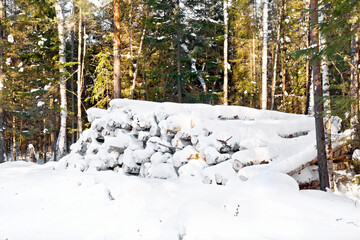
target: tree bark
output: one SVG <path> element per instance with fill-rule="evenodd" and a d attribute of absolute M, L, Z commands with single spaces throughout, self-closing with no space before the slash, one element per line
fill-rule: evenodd
<path fill-rule="evenodd" d="M 224 96 L 223 103 L 224 105 L 228 105 L 228 12 L 227 7 L 228 9 L 228 4 L 227 0 L 223 0 L 224 28 L 224 82 L 223 86 Z"/>
<path fill-rule="evenodd" d="M 329 71 L 328 60 L 326 56 L 323 56 L 321 62 L 322 79 L 322 83 L 324 102 L 324 116 L 325 132 L 326 152 L 328 167 L 328 171 L 330 184 L 330 188 L 333 192 L 335 190 L 334 185 L 333 166 L 332 152 L 331 131 L 331 115 L 330 96 L 330 92 Z M 325 48 L 326 44 L 326 40 L 321 33 L 320 36 L 320 45 L 321 49 Z M 324 21 L 324 15 L 321 11 L 319 18 L 320 23 Z"/>
<path fill-rule="evenodd" d="M 271 88 L 271 110 L 274 110 L 275 104 L 275 93 L 277 74 L 277 65 L 279 48 L 280 44 L 281 30 L 283 15 L 282 11 L 283 5 L 283 0 L 277 2 L 281 3 L 280 4 L 279 9 L 278 23 L 277 30 L 277 34 L 275 46 L 274 55 L 273 74 L 273 76 Z"/>
<path fill-rule="evenodd" d="M 60 115 L 60 126 L 59 135 L 57 141 L 58 155 L 58 159 L 64 156 L 67 152 L 66 130 L 67 110 L 66 86 L 66 77 L 64 74 L 66 70 L 65 69 L 66 58 L 65 55 L 66 44 L 65 39 L 65 21 L 63 11 L 65 3 L 64 0 L 57 0 L 55 6 L 56 14 L 58 21 L 58 31 L 60 44 L 59 47 L 59 60 L 60 68 L 59 70 L 61 75 L 60 78 L 60 106 L 61 110 Z"/>
<path fill-rule="evenodd" d="M 181 74 L 181 69 L 180 54 L 180 50 L 181 46 L 180 45 L 181 32 L 180 12 L 180 0 L 177 0 L 177 78 L 178 96 L 178 103 L 181 103 L 182 101 L 182 93 Z"/>
<path fill-rule="evenodd" d="M 311 45 L 314 46 L 312 53 L 313 59 L 313 70 L 314 92 L 314 102 L 315 118 L 316 140 L 317 148 L 318 166 L 320 185 L 320 189 L 324 191 L 329 187 L 329 178 L 327 164 L 327 160 L 325 146 L 325 141 L 324 124 L 322 115 L 324 108 L 322 101 L 322 85 L 320 69 L 320 59 L 318 58 L 319 48 L 319 35 L 317 30 L 318 18 L 318 5 L 317 0 L 311 0 L 310 8 L 311 12 L 311 17 L 310 19 L 312 28 L 311 31 Z"/>
<path fill-rule="evenodd" d="M 120 26 L 121 28 L 120 21 L 120 0 L 114 0 L 114 98 L 121 98 L 121 60 L 120 41 Z"/>
<path fill-rule="evenodd" d="M 43 132 L 44 136 L 43 134 L 43 159 L 44 165 L 47 161 L 47 130 L 46 132 L 47 128 L 46 119 L 45 117 L 43 120 L 43 130 L 44 128 Z"/>
<path fill-rule="evenodd" d="M 268 0 L 263 0 L 263 40 L 262 59 L 262 85 L 261 104 L 261 109 L 267 109 L 267 57 L 268 45 L 267 47 L 268 39 Z"/>
<path fill-rule="evenodd" d="M 4 107 L 3 85 L 5 80 L 4 69 L 3 70 L 4 64 L 4 51 L 3 53 L 4 46 L 3 48 L 4 42 L 4 30 L 2 25 L 5 18 L 3 0 L 0 0 L 0 163 L 4 162 L 5 160 L 5 128 L 4 121 L 5 119 L 3 105 Z"/>
<path fill-rule="evenodd" d="M 12 148 L 13 152 L 12 153 L 13 157 L 13 161 L 16 161 L 17 157 L 17 152 L 16 135 L 16 121 L 15 114 L 13 114 L 12 119 L 12 126 L 13 130 L 12 139 Z"/>
<path fill-rule="evenodd" d="M 83 39 L 82 28 L 82 6 L 80 3 L 79 8 L 79 13 L 78 34 L 78 59 L 77 80 L 77 138 L 78 140 L 82 132 L 82 118 L 81 103 L 82 103 L 81 99 L 83 84 L 83 79 L 82 74 L 83 76 L 82 65 L 82 48 L 83 42 L 82 44 Z"/>
<path fill-rule="evenodd" d="M 282 62 L 281 70 L 282 74 L 282 101 L 283 109 L 285 112 L 286 106 L 286 94 L 287 96 L 286 87 L 286 59 L 285 52 L 283 53 Z"/>
<path fill-rule="evenodd" d="M 350 96 L 353 101 L 351 105 L 351 117 L 350 121 L 351 135 L 353 143 L 353 149 L 360 147 L 359 138 L 358 139 L 359 131 L 359 121 L 357 116 L 359 109 L 358 97 L 359 91 L 358 73 L 359 55 L 359 34 L 358 32 L 359 28 L 357 23 L 353 23 L 351 26 L 351 31 L 355 31 L 355 35 L 351 39 L 350 74 Z"/>
<path fill-rule="evenodd" d="M 74 86 L 74 77 L 73 73 L 74 69 L 73 65 L 71 65 L 71 82 L 70 86 L 71 90 L 71 132 L 71 144 L 75 143 L 75 131 L 74 133 L 75 127 L 75 105 Z M 76 28 L 74 23 L 74 26 L 72 30 L 71 31 L 71 62 L 74 62 L 74 46 L 75 36 L 74 38 Z M 75 17 L 75 5 L 74 3 L 72 12 L 74 19 Z M 44 134 L 44 140 L 46 135 L 47 134 Z M 47 159 L 44 159 L 44 164 L 46 160 Z M 44 151 L 45 153 L 45 157 L 46 155 L 46 151 Z M 44 142 L 45 144 L 47 143 L 45 142 Z M 44 127 L 45 129 L 45 124 Z"/>
<path fill-rule="evenodd" d="M 143 28 L 143 30 L 141 34 L 141 38 L 139 47 L 136 61 L 135 70 L 133 78 L 133 80 L 130 92 L 131 98 L 132 99 L 134 99 L 134 93 L 136 85 L 136 81 L 139 68 L 140 58 L 142 50 L 143 43 L 146 33 L 146 25 L 147 27 L 146 23 Z M 146 20 L 147 18 L 149 13 L 149 9 L 148 8 L 146 15 Z"/>

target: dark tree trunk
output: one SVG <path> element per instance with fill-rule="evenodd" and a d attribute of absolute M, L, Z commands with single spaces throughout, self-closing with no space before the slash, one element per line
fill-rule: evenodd
<path fill-rule="evenodd" d="M 120 0 L 114 0 L 114 98 L 121 98 L 121 61 L 120 42 Z"/>
<path fill-rule="evenodd" d="M 181 49 L 180 42 L 181 35 L 180 22 L 180 0 L 177 0 L 177 15 L 178 13 L 177 20 L 177 26 L 178 24 L 177 31 L 177 78 L 178 96 L 178 102 L 181 103 L 182 101 L 182 92 L 181 75 L 181 71 L 180 52 L 180 47 Z"/>
<path fill-rule="evenodd" d="M 329 178 L 328 173 L 326 152 L 325 143 L 325 137 L 323 117 L 322 116 L 324 109 L 322 98 L 322 84 L 320 68 L 320 58 L 317 56 L 319 52 L 319 34 L 316 27 L 318 23 L 318 5 L 317 0 L 311 0 L 310 8 L 311 12 L 311 17 L 310 19 L 312 28 L 311 31 L 311 46 L 317 46 L 313 48 L 313 63 L 312 63 L 314 87 L 314 97 L 315 105 L 314 103 L 315 117 L 316 138 L 317 150 L 318 162 L 318 166 L 320 185 L 320 189 L 325 191 L 329 186 Z"/>
<path fill-rule="evenodd" d="M 71 66 L 71 74 L 72 74 L 71 78 L 71 82 L 70 86 L 71 90 L 71 110 L 72 114 L 71 115 L 71 143 L 72 145 L 75 141 L 75 131 L 74 133 L 75 125 L 75 111 L 74 86 L 74 81 L 73 72 L 74 68 L 75 67 Z M 75 61 L 74 60 L 74 38 L 75 30 L 74 28 L 71 32 L 71 62 Z M 46 159 L 44 157 L 44 164 Z M 46 136 L 46 133 L 44 133 L 44 136 Z M 47 152 L 45 151 L 44 151 L 45 153 Z M 74 11 L 75 13 L 75 8 Z M 45 124 L 44 125 L 45 127 Z"/>

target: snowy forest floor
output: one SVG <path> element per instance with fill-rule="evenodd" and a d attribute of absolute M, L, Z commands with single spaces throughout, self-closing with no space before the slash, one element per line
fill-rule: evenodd
<path fill-rule="evenodd" d="M 287 239 L 360 239 L 360 202 L 342 195 L 314 190 L 299 190 L 295 180 L 283 173 L 271 173 L 257 176 L 245 182 L 240 181 L 222 186 L 214 184 L 206 185 L 187 177 L 169 180 L 152 179 L 127 176 L 121 171 L 93 171 L 81 172 L 77 170 L 54 168 L 57 163 L 52 162 L 42 165 L 19 161 L 0 164 L 0 239 L 14 240 L 19 239 L 149 239 L 162 239 L 166 240 L 191 239 Z"/>

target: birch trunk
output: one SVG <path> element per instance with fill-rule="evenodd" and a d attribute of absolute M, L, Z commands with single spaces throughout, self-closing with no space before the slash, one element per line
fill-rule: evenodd
<path fill-rule="evenodd" d="M 228 5 L 227 0 L 223 0 L 224 28 L 224 83 L 223 87 L 224 95 L 223 103 L 224 105 L 228 105 L 228 10 L 227 12 Z"/>
<path fill-rule="evenodd" d="M 274 110 L 275 102 L 275 93 L 277 74 L 277 65 L 279 48 L 280 44 L 281 28 L 283 15 L 282 11 L 283 5 L 283 0 L 280 1 L 279 11 L 278 22 L 277 30 L 277 34 L 275 46 L 274 55 L 273 74 L 273 76 L 271 88 L 271 110 Z"/>
<path fill-rule="evenodd" d="M 78 59 L 77 80 L 77 138 L 78 140 L 82 132 L 82 120 L 81 103 L 81 99 L 83 84 L 83 79 L 82 74 L 83 76 L 82 65 L 82 44 L 83 39 L 82 28 L 82 6 L 80 3 L 79 8 L 79 13 L 78 34 Z"/>
<path fill-rule="evenodd" d="M 4 114 L 3 103 L 4 99 L 3 92 L 3 85 L 5 80 L 4 69 L 3 70 L 4 64 L 4 53 L 3 51 L 4 47 L 3 48 L 4 40 L 4 31 L 2 28 L 2 21 L 3 23 L 5 17 L 4 14 L 4 10 L 3 0 L 0 0 L 0 163 L 4 162 L 5 160 L 5 134 L 4 129 L 5 131 L 4 118 Z"/>
<path fill-rule="evenodd" d="M 121 61 L 120 42 L 120 22 L 121 24 L 120 15 L 120 0 L 114 0 L 114 98 L 121 98 Z"/>
<path fill-rule="evenodd" d="M 138 74 L 140 58 L 142 50 L 143 43 L 146 33 L 146 27 L 147 25 L 145 23 L 143 30 L 141 34 L 141 38 L 139 47 L 136 61 L 135 70 L 133 78 L 133 80 L 130 92 L 131 98 L 132 99 L 134 99 L 134 93 L 136 84 L 137 74 Z M 147 18 L 149 13 L 149 9 L 148 8 L 146 15 L 146 20 Z"/>
<path fill-rule="evenodd" d="M 317 0 L 311 0 L 310 9 L 312 11 L 310 20 L 312 28 L 311 31 L 311 45 L 314 46 L 312 56 L 313 54 L 313 69 L 314 93 L 314 100 L 315 120 L 316 138 L 317 148 L 318 166 L 320 185 L 320 189 L 324 191 L 329 187 L 329 177 L 328 173 L 326 152 L 325 145 L 325 141 L 324 124 L 322 115 L 324 108 L 322 101 L 322 85 L 320 69 L 320 60 L 316 57 L 319 52 L 319 35 L 316 26 L 318 23 L 318 11 L 317 13 L 318 5 Z"/>
<path fill-rule="evenodd" d="M 65 71 L 65 67 L 64 66 L 66 62 L 65 51 L 66 46 L 65 37 L 65 21 L 63 11 L 65 3 L 64 0 L 58 0 L 55 4 L 56 15 L 58 22 L 58 31 L 60 44 L 59 47 L 59 62 L 60 66 L 59 70 L 61 75 L 60 78 L 60 106 L 61 110 L 60 115 L 60 126 L 59 135 L 57 140 L 57 144 L 58 152 L 57 154 L 59 159 L 66 154 L 67 150 L 66 142 L 66 126 L 67 110 L 66 87 L 66 76 L 64 75 Z"/>
<path fill-rule="evenodd" d="M 267 47 L 268 39 L 268 0 L 263 0 L 263 40 L 262 59 L 262 85 L 261 104 L 261 109 L 267 109 L 267 57 L 268 45 Z"/>
<path fill-rule="evenodd" d="M 328 171 L 330 184 L 330 188 L 333 192 L 335 190 L 334 187 L 333 164 L 332 154 L 331 129 L 331 115 L 330 96 L 330 92 L 329 71 L 328 60 L 326 56 L 323 56 L 321 62 L 322 79 L 322 83 L 324 102 L 324 116 L 325 132 L 326 152 L 328 167 Z M 320 46 L 323 50 L 326 46 L 326 40 L 321 33 L 320 36 Z M 324 21 L 324 14 L 320 11 L 319 21 L 320 23 Z"/>
<path fill-rule="evenodd" d="M 308 107 L 307 111 L 309 116 L 314 116 L 314 81 L 311 67 L 310 66 L 310 59 L 308 59 L 309 65 L 309 72 L 310 72 L 309 76 L 308 97 L 309 95 L 308 102 Z M 307 47 L 308 49 L 311 45 L 311 28 L 310 30 L 311 23 L 308 24 L 308 38 Z M 309 23 L 310 21 L 310 13 L 308 19 L 309 19 Z M 310 1 L 309 4 L 310 6 Z"/>

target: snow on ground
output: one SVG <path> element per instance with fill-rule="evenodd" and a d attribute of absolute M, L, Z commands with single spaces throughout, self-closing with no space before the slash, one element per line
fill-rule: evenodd
<path fill-rule="evenodd" d="M 82 172 L 75 170 L 52 169 L 59 163 L 50 163 L 43 165 L 24 162 L 13 162 L 0 164 L 0 239 L 14 240 L 19 239 L 35 240 L 46 239 L 139 239 L 173 240 L 184 239 L 191 240 L 214 239 L 341 239 L 360 239 L 360 203 L 332 193 L 313 190 L 299 190 L 296 181 L 284 173 L 270 173 L 255 177 L 245 182 L 239 181 L 223 186 L 213 184 L 208 185 L 197 182 L 190 178 L 179 178 L 170 180 L 141 178 L 134 176 L 127 176 L 121 171 L 92 171 Z"/>
<path fill-rule="evenodd" d="M 152 239 L 160 240 L 287 239 L 360 239 L 360 211 L 359 194 L 322 192 L 314 190 L 299 190 L 298 183 L 315 180 L 318 176 L 316 166 L 309 166 L 300 173 L 286 175 L 316 157 L 314 119 L 306 116 L 232 106 L 213 106 L 198 104 L 156 103 L 121 99 L 111 101 L 109 110 L 91 109 L 87 111 L 91 126 L 71 148 L 71 153 L 59 161 L 40 165 L 19 161 L 0 164 L 0 240 L 33 239 Z M 339 121 L 334 121 L 333 128 L 339 130 Z M 354 185 L 354 191 L 360 188 Z"/>

